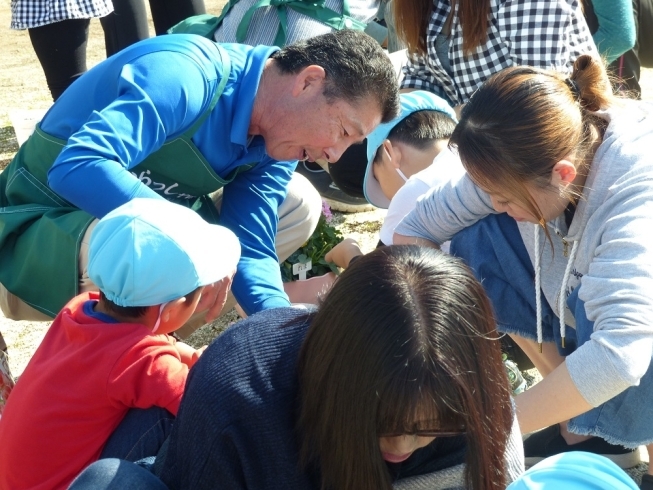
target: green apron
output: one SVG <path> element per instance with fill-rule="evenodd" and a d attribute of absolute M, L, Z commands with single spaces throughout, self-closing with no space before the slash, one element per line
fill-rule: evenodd
<path fill-rule="evenodd" d="M 69 300 L 77 294 L 80 274 L 78 267 L 81 241 L 89 224 L 96 218 L 77 208 L 50 189 L 47 184 L 47 173 L 67 142 L 44 133 L 38 126 L 34 134 L 24 143 L 10 164 L 0 175 L 0 279 L 6 289 L 37 310 L 54 317 Z M 208 194 L 230 182 L 238 173 L 251 169 L 254 164 L 238 167 L 224 179 L 216 174 L 191 140 L 192 136 L 214 108 L 229 77 L 231 60 L 225 51 L 216 45 L 222 60 L 222 78 L 209 108 L 186 133 L 168 142 L 131 170 L 142 182 L 166 199 L 194 209 L 207 221 L 216 223 L 219 216 Z"/>

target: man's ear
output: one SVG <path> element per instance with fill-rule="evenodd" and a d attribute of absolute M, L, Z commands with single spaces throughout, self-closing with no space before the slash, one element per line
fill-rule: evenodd
<path fill-rule="evenodd" d="M 552 170 L 551 180 L 552 184 L 565 188 L 571 184 L 572 184 L 578 174 L 576 167 L 571 161 L 564 159 L 555 164 Z"/>
<path fill-rule="evenodd" d="M 307 91 L 313 91 L 318 88 L 321 94 L 326 74 L 324 68 L 318 65 L 309 65 L 301 70 L 300 72 L 294 75 L 295 79 L 292 90 L 293 96 L 298 96 Z"/>

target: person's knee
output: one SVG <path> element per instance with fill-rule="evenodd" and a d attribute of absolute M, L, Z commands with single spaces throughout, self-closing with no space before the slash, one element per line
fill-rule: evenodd
<path fill-rule="evenodd" d="M 302 175 L 298 173 L 294 173 L 288 185 L 288 191 L 287 196 L 279 209 L 279 216 L 280 220 L 295 213 L 304 217 L 304 220 L 314 223 L 313 229 L 316 226 L 322 209 L 322 198 L 312 184 Z"/>
<path fill-rule="evenodd" d="M 295 172 L 288 186 L 287 197 L 279 208 L 278 218 L 279 218 L 276 243 L 279 260 L 283 261 L 306 241 L 311 236 L 317 225 L 322 209 L 322 200 L 319 194 L 306 178 Z"/>
<path fill-rule="evenodd" d="M 100 490 L 134 490 L 138 489 L 157 490 L 166 490 L 167 486 L 146 469 L 135 464 L 117 459 L 103 459 L 92 464 L 88 467 L 74 480 L 68 489 L 77 490 L 83 490 L 87 489 Z"/>
<path fill-rule="evenodd" d="M 0 283 L 0 309 L 3 315 L 8 319 L 18 321 L 52 321 L 53 318 L 35 309 L 10 292 Z"/>

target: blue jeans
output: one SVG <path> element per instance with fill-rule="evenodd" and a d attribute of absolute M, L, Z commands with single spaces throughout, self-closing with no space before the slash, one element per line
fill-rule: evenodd
<path fill-rule="evenodd" d="M 133 462 L 151 456 L 155 456 L 170 432 L 175 418 L 171 413 L 161 407 L 154 407 L 147 409 L 130 409 L 122 421 L 109 438 L 101 454 L 99 459 L 116 458 Z"/>
<path fill-rule="evenodd" d="M 464 259 L 481 282 L 493 305 L 498 331 L 536 340 L 536 317 L 534 279 L 534 270 L 515 221 L 506 214 L 491 215 L 457 234 L 451 241 L 450 253 Z M 571 419 L 568 425 L 570 431 L 578 434 L 598 436 L 612 443 L 632 447 L 653 443 L 653 369 L 649 369 L 638 385 L 631 387 L 598 407 Z M 589 340 L 595 324 L 587 319 L 584 304 L 577 296 L 582 284 L 567 297 L 567 305 L 574 314 L 576 328 L 567 327 L 564 350 L 560 342 L 559 320 L 542 294 L 542 320 L 543 338 L 545 342 L 555 342 L 561 355 L 570 355 L 576 348 Z"/>
<path fill-rule="evenodd" d="M 83 471 L 70 485 L 69 490 L 169 490 L 166 485 L 147 469 L 134 463 L 113 458 L 111 459 L 102 459 L 92 464 Z"/>

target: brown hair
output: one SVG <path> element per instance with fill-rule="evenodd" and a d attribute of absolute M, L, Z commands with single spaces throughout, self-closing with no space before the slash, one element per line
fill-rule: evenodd
<path fill-rule="evenodd" d="M 475 183 L 486 190 L 503 190 L 516 197 L 524 208 L 544 224 L 543 214 L 524 185 L 531 184 L 543 189 L 550 186 L 552 167 L 563 158 L 572 157 L 579 167 L 579 172 L 587 172 L 592 155 L 593 144 L 606 126 L 606 121 L 595 114 L 597 110 L 609 107 L 614 100 L 606 73 L 602 63 L 588 55 L 582 55 L 575 62 L 572 75 L 568 78 L 556 72 L 527 67 L 510 67 L 496 74 L 481 86 L 464 107 L 460 120 L 450 140 L 450 145 L 456 148 L 466 170 Z M 579 197 L 571 191 L 570 200 Z"/>
<path fill-rule="evenodd" d="M 393 0 L 393 12 L 397 34 L 407 45 L 409 53 L 413 54 L 428 55 L 428 48 L 426 42 L 428 26 L 437 0 Z M 453 19 L 453 12 L 455 12 L 460 22 L 463 35 L 463 49 L 465 56 L 471 54 L 473 50 L 486 41 L 489 22 L 488 18 L 491 11 L 490 0 L 452 0 L 447 25 L 451 26 Z"/>
<path fill-rule="evenodd" d="M 507 381 L 491 306 L 482 287 L 462 261 L 436 250 L 407 245 L 382 247 L 358 260 L 342 274 L 316 314 L 302 346 L 298 365 L 300 386 L 298 430 L 302 465 L 320 470 L 322 490 L 368 490 L 391 489 L 391 476 L 380 452 L 379 436 L 388 433 L 413 433 L 417 429 L 465 430 L 467 445 L 466 483 L 473 489 L 505 489 L 505 451 L 513 418 Z M 437 427 L 416 427 L 416 420 L 434 420 Z"/>

